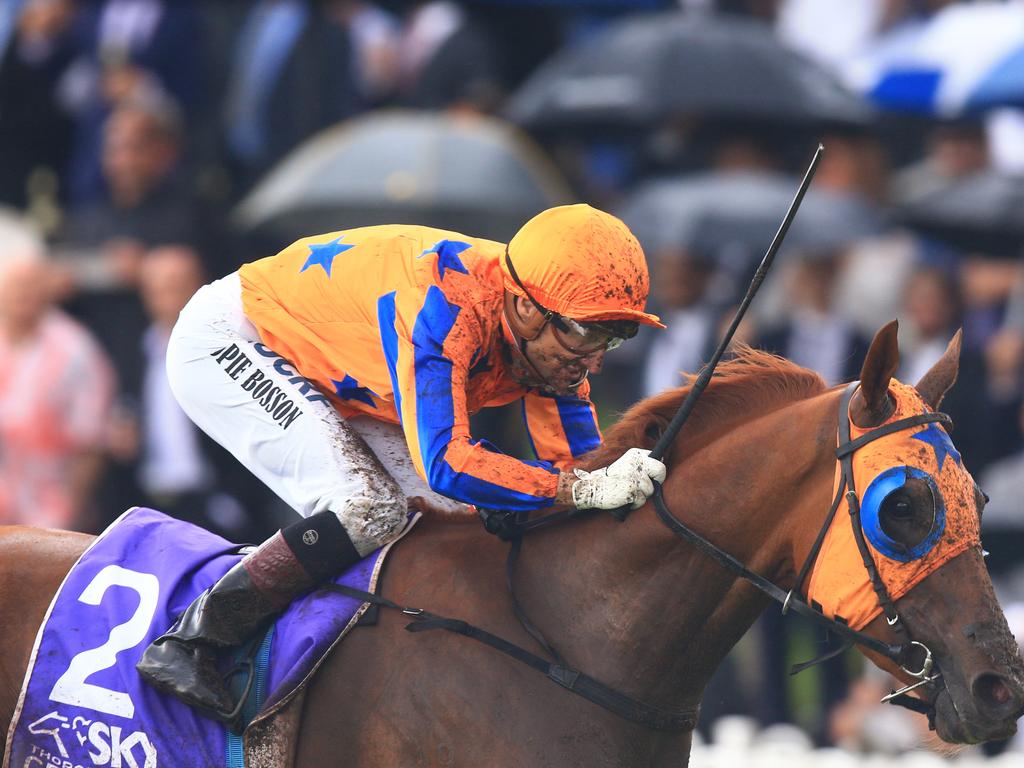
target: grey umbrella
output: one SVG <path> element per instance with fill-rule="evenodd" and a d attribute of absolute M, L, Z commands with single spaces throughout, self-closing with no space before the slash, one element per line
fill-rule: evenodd
<path fill-rule="evenodd" d="M 743 267 L 760 259 L 770 242 L 798 186 L 798 179 L 775 173 L 736 171 L 693 174 L 644 182 L 626 197 L 618 213 L 633 230 L 646 249 L 651 252 L 667 247 L 685 247 L 712 258 L 724 257 L 735 266 Z M 807 194 L 785 240 L 783 251 L 831 252 L 878 232 L 879 221 L 873 210 L 859 198 L 812 189 Z"/>
<path fill-rule="evenodd" d="M 649 126 L 669 116 L 690 115 L 723 119 L 765 120 L 790 124 L 826 122 L 863 125 L 871 119 L 871 110 L 864 101 L 844 88 L 835 76 L 813 61 L 780 44 L 771 27 L 757 21 L 735 17 L 669 12 L 651 15 L 635 16 L 611 23 L 607 29 L 582 44 L 558 53 L 541 67 L 511 98 L 506 114 L 513 121 L 535 129 L 595 127 L 602 128 Z"/>
<path fill-rule="evenodd" d="M 925 234 L 939 238 L 960 249 L 997 255 L 1019 256 L 1024 243 L 1024 177 L 989 171 L 983 171 L 952 181 L 935 180 L 933 184 L 922 184 L 902 192 L 895 202 L 894 215 L 896 220 Z"/>
<path fill-rule="evenodd" d="M 291 238 L 350 227 L 386 223 L 422 224 L 464 231 L 472 235 L 500 240 L 510 237 L 524 221 L 542 209 L 569 201 L 568 186 L 547 159 L 515 127 L 493 118 L 398 111 L 387 111 L 347 121 L 310 139 L 278 164 L 237 207 L 233 220 L 242 229 Z"/>

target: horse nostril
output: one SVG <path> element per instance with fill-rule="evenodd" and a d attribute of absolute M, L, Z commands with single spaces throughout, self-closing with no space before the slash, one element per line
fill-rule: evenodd
<path fill-rule="evenodd" d="M 991 673 L 987 673 L 978 676 L 971 687 L 975 700 L 995 714 L 1009 716 L 1016 716 L 1022 705 L 1022 694 L 1014 690 L 1005 678 L 999 675 Z"/>

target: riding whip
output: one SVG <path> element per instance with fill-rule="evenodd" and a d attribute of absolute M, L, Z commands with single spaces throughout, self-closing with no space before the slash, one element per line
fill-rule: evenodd
<path fill-rule="evenodd" d="M 732 339 L 752 300 L 765 278 L 811 183 L 824 150 L 823 145 L 819 143 L 786 214 L 754 275 L 749 287 L 725 334 L 710 360 L 703 368 L 680 407 L 652 450 L 650 456 L 660 460 L 671 445 L 692 411 L 697 401 L 709 383 L 716 367 Z M 628 506 L 611 511 L 616 518 L 623 521 L 630 511 Z"/>

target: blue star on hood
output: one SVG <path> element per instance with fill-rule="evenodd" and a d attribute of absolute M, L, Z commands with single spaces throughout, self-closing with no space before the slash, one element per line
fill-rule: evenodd
<path fill-rule="evenodd" d="M 351 375 L 346 375 L 341 381 L 330 379 L 335 388 L 335 393 L 341 400 L 352 400 L 364 403 L 374 408 L 377 407 L 372 398 L 372 396 L 376 394 L 367 388 L 361 387 L 357 381 Z"/>
<path fill-rule="evenodd" d="M 962 459 L 960 454 L 956 449 L 948 435 L 937 423 L 933 422 L 928 425 L 926 429 L 912 435 L 912 439 L 919 440 L 931 446 L 935 452 L 938 469 L 941 471 L 945 458 L 950 455 L 958 465 L 962 465 Z"/>
<path fill-rule="evenodd" d="M 446 269 L 466 274 L 470 274 L 458 255 L 462 252 L 472 247 L 469 243 L 445 239 L 438 242 L 420 254 L 420 258 L 432 253 L 437 253 L 437 266 L 440 280 L 444 279 Z"/>
<path fill-rule="evenodd" d="M 339 243 L 344 236 L 342 235 L 327 243 L 309 245 L 310 252 L 306 261 L 299 272 L 303 272 L 315 265 L 321 266 L 329 278 L 331 274 L 331 269 L 334 258 L 340 254 L 354 247 L 354 245 Z"/>

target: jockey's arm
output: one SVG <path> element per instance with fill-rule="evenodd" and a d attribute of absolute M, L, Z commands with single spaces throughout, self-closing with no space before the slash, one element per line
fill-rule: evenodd
<path fill-rule="evenodd" d="M 415 468 L 435 492 L 478 507 L 515 511 L 560 508 L 611 508 L 642 503 L 652 491 L 651 479 L 664 479 L 664 465 L 645 456 L 649 452 L 633 449 L 609 467 L 589 473 L 563 472 L 550 461 L 523 461 L 504 454 L 485 441 L 471 438 L 466 393 L 471 361 L 484 340 L 472 312 L 454 311 L 440 292 L 428 294 L 419 315 L 404 327 L 413 327 L 412 338 L 399 340 L 397 353 L 388 363 L 398 396 L 396 404 Z M 556 398 L 540 405 L 557 415 L 561 406 L 570 424 L 574 419 L 591 424 L 584 430 L 571 428 L 566 435 L 563 420 L 558 416 L 568 454 L 553 456 L 564 463 L 601 443 L 592 406 L 586 398 Z M 543 451 L 551 450 L 553 431 L 548 431 Z"/>
<path fill-rule="evenodd" d="M 528 392 L 522 400 L 524 423 L 533 449 L 538 458 L 550 462 L 563 471 L 568 471 L 584 455 L 596 449 L 601 445 L 602 439 L 594 406 L 589 398 L 590 386 L 589 381 L 584 381 L 574 396 L 549 395 L 535 390 Z"/>
<path fill-rule="evenodd" d="M 488 442 L 473 439 L 470 433 L 466 391 L 473 354 L 487 341 L 472 310 L 452 307 L 440 291 L 429 291 L 415 316 L 397 319 L 398 336 L 396 354 L 387 360 L 396 394 L 396 405 L 414 466 L 434 491 L 463 502 L 485 508 L 515 511 L 551 508 L 557 501 L 560 473 L 552 463 L 543 461 L 522 461 L 501 453 Z"/>

